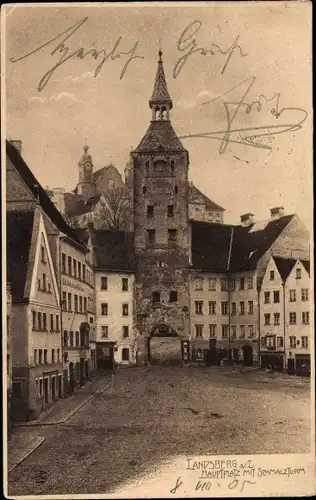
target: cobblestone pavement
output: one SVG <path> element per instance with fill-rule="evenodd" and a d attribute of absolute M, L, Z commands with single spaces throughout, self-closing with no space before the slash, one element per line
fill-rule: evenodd
<path fill-rule="evenodd" d="M 139 368 L 120 370 L 106 390 L 98 393 L 64 423 L 59 425 L 24 428 L 22 432 L 40 434 L 46 441 L 9 474 L 9 495 L 110 493 L 128 480 L 141 476 L 163 460 L 183 455 L 251 454 L 308 452 L 310 439 L 310 383 L 308 379 L 271 374 L 252 370 L 244 372 L 224 368 L 210 368 L 153 367 L 149 369 Z"/>

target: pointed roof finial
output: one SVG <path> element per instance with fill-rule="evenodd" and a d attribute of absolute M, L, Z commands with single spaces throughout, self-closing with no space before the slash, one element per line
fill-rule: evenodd
<path fill-rule="evenodd" d="M 155 105 L 164 104 L 169 106 L 169 109 L 172 109 L 172 100 L 169 94 L 166 81 L 163 64 L 162 59 L 162 52 L 161 47 L 158 52 L 159 58 L 157 71 L 155 80 L 154 85 L 153 93 L 149 102 L 151 109 Z"/>

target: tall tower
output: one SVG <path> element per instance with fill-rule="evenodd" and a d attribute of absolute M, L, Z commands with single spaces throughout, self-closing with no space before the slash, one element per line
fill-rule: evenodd
<path fill-rule="evenodd" d="M 157 326 L 170 327 L 183 341 L 189 338 L 189 302 L 188 279 L 189 254 L 188 205 L 188 176 L 189 156 L 175 132 L 170 121 L 170 112 L 173 106 L 167 87 L 162 58 L 162 52 L 160 51 L 153 93 L 149 103 L 152 115 L 150 126 L 137 148 L 132 152 L 133 166 L 134 230 L 134 241 L 137 289 L 136 294 L 137 327 L 143 337 L 150 337 Z"/>
<path fill-rule="evenodd" d="M 85 144 L 83 154 L 80 159 L 78 164 L 79 170 L 79 181 L 77 186 L 77 190 L 78 194 L 82 195 L 85 200 L 96 194 L 96 186 L 93 180 L 93 169 L 92 158 L 90 154 L 88 153 L 89 147 Z"/>

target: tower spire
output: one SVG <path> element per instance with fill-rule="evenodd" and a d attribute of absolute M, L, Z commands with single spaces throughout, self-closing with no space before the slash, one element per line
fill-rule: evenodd
<path fill-rule="evenodd" d="M 149 104 L 153 112 L 153 121 L 164 120 L 169 120 L 169 112 L 173 106 L 172 100 L 168 91 L 164 70 L 162 58 L 163 53 L 160 47 L 157 55 L 159 56 L 158 62 L 158 66 L 154 84 L 154 88 Z"/>

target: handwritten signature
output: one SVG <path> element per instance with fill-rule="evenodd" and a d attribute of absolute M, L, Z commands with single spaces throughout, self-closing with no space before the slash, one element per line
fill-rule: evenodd
<path fill-rule="evenodd" d="M 214 55 L 219 52 L 223 56 L 227 56 L 220 74 L 224 73 L 235 51 L 239 51 L 240 56 L 244 57 L 249 54 L 243 52 L 241 48 L 238 44 L 239 38 L 239 34 L 235 39 L 232 45 L 227 50 L 223 50 L 216 44 L 212 43 L 209 48 L 201 47 L 198 46 L 195 36 L 200 30 L 202 26 L 202 22 L 197 20 L 189 24 L 182 33 L 177 43 L 177 47 L 180 52 L 185 52 L 178 60 L 174 66 L 173 77 L 177 78 L 185 64 L 192 55 L 197 53 L 204 56 L 210 55 Z"/>
<path fill-rule="evenodd" d="M 263 144 L 261 139 L 265 137 L 267 138 L 288 132 L 293 132 L 301 129 L 308 115 L 304 109 L 293 107 L 288 107 L 280 108 L 280 101 L 281 93 L 278 93 L 268 99 L 263 93 L 254 101 L 249 103 L 245 100 L 250 92 L 256 81 L 256 76 L 244 80 L 226 92 L 209 101 L 202 103 L 204 105 L 208 105 L 221 98 L 225 112 L 227 129 L 223 130 L 192 134 L 181 136 L 180 139 L 191 138 L 203 138 L 216 140 L 220 141 L 219 153 L 222 154 L 226 151 L 229 143 L 241 144 L 256 148 L 273 149 L 269 145 Z M 276 119 L 282 118 L 282 116 L 286 111 L 296 115 L 296 119 L 287 124 L 287 122 L 275 124 L 242 128 L 232 128 L 236 118 L 241 116 L 241 111 L 249 115 L 255 110 L 259 113 L 268 107 L 270 114 Z M 238 89 L 242 89 L 243 95 L 239 101 L 227 101 L 222 98 Z M 234 133 L 239 133 L 239 140 L 231 137 Z M 253 132 L 249 135 L 244 135 L 245 132 Z M 240 133 L 243 133 L 242 137 Z"/>
<path fill-rule="evenodd" d="M 126 71 L 133 59 L 144 59 L 144 57 L 136 54 L 139 43 L 138 40 L 131 49 L 126 51 L 121 50 L 122 36 L 119 36 L 114 43 L 110 51 L 105 49 L 97 50 L 95 48 L 87 49 L 81 47 L 71 52 L 69 47 L 64 43 L 87 22 L 88 17 L 84 17 L 82 20 L 76 23 L 61 33 L 26 54 L 10 59 L 10 62 L 15 63 L 23 60 L 40 51 L 54 42 L 59 40 L 59 42 L 49 55 L 53 56 L 61 53 L 61 56 L 57 63 L 52 66 L 44 75 L 39 82 L 37 89 L 39 92 L 43 90 L 57 69 L 68 61 L 73 58 L 83 59 L 89 55 L 96 60 L 100 61 L 94 72 L 94 77 L 97 77 L 103 66 L 106 61 L 111 60 L 113 61 L 122 57 L 126 56 L 127 59 L 121 70 L 120 79 L 124 77 Z"/>

